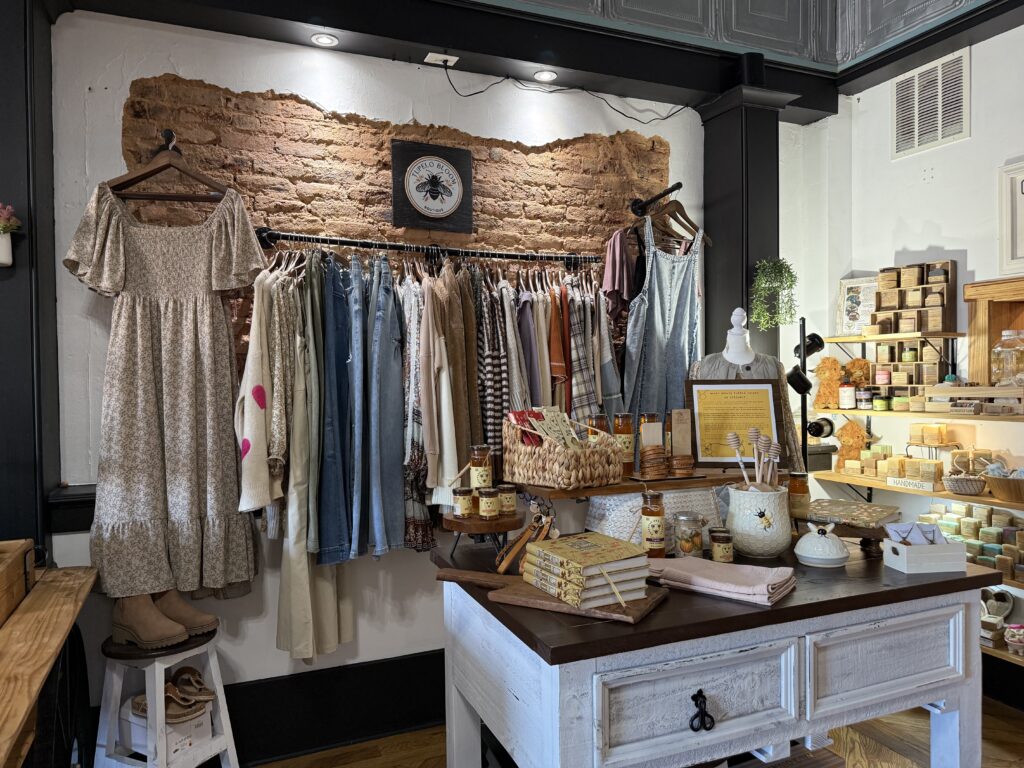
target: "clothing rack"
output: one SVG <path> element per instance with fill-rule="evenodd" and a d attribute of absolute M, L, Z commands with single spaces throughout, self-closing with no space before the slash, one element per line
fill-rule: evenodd
<path fill-rule="evenodd" d="M 282 232 L 266 227 L 256 227 L 255 232 L 260 245 L 265 249 L 271 248 L 279 242 L 299 242 L 339 247 L 344 247 L 371 250 L 386 250 L 407 253 L 420 253 L 435 257 L 502 259 L 523 261 L 563 263 L 569 268 L 586 263 L 597 263 L 604 259 L 600 256 L 574 254 L 544 254 L 532 252 L 510 252 L 481 249 L 459 248 L 435 244 L 419 244 L 384 241 L 358 240 L 329 236 Z"/>
<path fill-rule="evenodd" d="M 629 209 L 636 217 L 641 218 L 645 216 L 649 207 L 666 196 L 675 192 L 682 188 L 682 182 L 677 182 L 659 193 L 645 200 L 637 198 L 633 199 L 629 205 Z"/>

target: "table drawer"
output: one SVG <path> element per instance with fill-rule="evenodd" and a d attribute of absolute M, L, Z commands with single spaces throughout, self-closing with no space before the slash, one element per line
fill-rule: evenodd
<path fill-rule="evenodd" d="M 799 666 L 797 662 L 798 639 L 791 638 L 751 647 L 594 675 L 595 767 L 625 766 L 657 758 L 679 755 L 714 744 L 743 737 L 757 731 L 798 719 Z M 689 725 L 697 710 L 691 697 L 700 689 L 707 698 L 707 711 L 715 720 L 713 730 L 694 732 Z"/>
<path fill-rule="evenodd" d="M 807 718 L 811 719 L 868 705 L 962 679 L 964 675 L 964 606 L 956 605 L 814 634 L 806 635 Z"/>

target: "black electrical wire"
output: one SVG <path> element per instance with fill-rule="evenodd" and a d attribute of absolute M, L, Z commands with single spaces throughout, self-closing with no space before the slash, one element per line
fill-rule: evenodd
<path fill-rule="evenodd" d="M 643 125 L 669 120 L 684 110 L 687 106 L 678 106 L 665 115 L 660 115 L 647 119 L 643 119 L 625 112 L 614 105 L 604 96 L 581 86 L 555 86 L 548 88 L 524 82 L 510 75 L 499 77 L 479 90 L 466 93 L 459 91 L 451 77 L 447 61 L 444 61 L 443 68 L 448 82 L 454 93 L 463 98 L 468 98 L 482 94 L 494 87 L 507 81 L 511 82 L 514 86 L 522 90 L 547 94 L 565 93 L 575 91 L 584 93 L 604 103 L 609 109 L 623 117 Z"/>

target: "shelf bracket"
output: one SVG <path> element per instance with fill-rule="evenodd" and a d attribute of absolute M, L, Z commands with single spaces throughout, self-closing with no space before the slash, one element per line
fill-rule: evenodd
<path fill-rule="evenodd" d="M 873 488 L 866 488 L 863 493 L 855 486 L 848 484 L 846 484 L 849 489 L 860 498 L 867 503 L 872 503 L 873 499 Z"/>

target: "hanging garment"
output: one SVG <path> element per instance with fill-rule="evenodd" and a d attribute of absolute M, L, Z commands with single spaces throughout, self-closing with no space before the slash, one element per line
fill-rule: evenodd
<path fill-rule="evenodd" d="M 441 314 L 442 309 L 435 293 L 436 280 L 427 278 L 423 283 L 424 308 L 421 335 L 421 372 L 424 446 L 428 464 L 427 487 L 443 491 L 436 498 L 451 497 L 449 483 L 459 472 L 457 453 L 449 367 Z"/>
<path fill-rule="evenodd" d="M 523 353 L 523 358 L 530 399 L 531 403 L 538 404 L 542 402 L 539 356 L 536 347 L 536 338 L 533 309 L 533 294 L 527 291 L 521 291 L 518 298 L 517 315 L 517 327 Z"/>
<path fill-rule="evenodd" d="M 446 262 L 435 285 L 436 294 L 441 304 L 448 363 L 451 377 L 450 384 L 454 413 L 457 459 L 460 468 L 468 464 L 472 439 L 469 400 L 469 387 L 467 375 L 467 343 L 461 292 L 453 267 Z"/>
<path fill-rule="evenodd" d="M 481 284 L 478 289 L 479 300 L 478 307 L 480 313 L 478 327 L 478 352 L 477 356 L 479 368 L 478 388 L 482 414 L 484 441 L 491 449 L 492 467 L 496 477 L 501 477 L 502 440 L 501 427 L 504 416 L 502 393 L 503 380 L 498 345 L 495 335 L 494 310 L 494 298 Z M 483 281 L 478 272 L 476 276 L 478 281 Z M 507 400 L 507 385 L 504 393 Z"/>
<path fill-rule="evenodd" d="M 559 289 L 561 312 L 561 344 L 564 356 L 565 372 L 565 380 L 564 384 L 566 413 L 571 414 L 573 402 L 573 371 L 571 323 L 570 298 L 567 285 L 563 282 Z"/>
<path fill-rule="evenodd" d="M 292 427 L 291 422 L 294 373 L 294 341 L 296 322 L 296 312 L 292 295 L 294 280 L 288 276 L 280 275 L 270 288 L 272 311 L 270 334 L 274 341 L 272 345 L 271 374 L 275 396 L 271 403 L 271 428 L 269 443 L 268 463 L 272 476 L 283 477 L 288 453 L 288 437 Z M 266 508 L 265 520 L 268 538 L 276 539 L 281 537 L 281 505 L 273 503 Z"/>
<path fill-rule="evenodd" d="M 472 277 L 468 269 L 462 268 L 456 277 L 460 293 L 465 345 L 467 394 L 471 446 L 483 443 L 482 412 L 477 384 L 478 380 L 477 338 L 478 328 L 476 319 L 477 311 L 472 282 Z"/>
<path fill-rule="evenodd" d="M 568 413 L 566 398 L 567 370 L 565 352 L 562 341 L 563 335 L 562 308 L 560 290 L 551 290 L 550 299 L 549 345 L 552 386 L 552 403 Z"/>
<path fill-rule="evenodd" d="M 331 259 L 326 266 L 324 278 L 324 373 L 323 438 L 319 490 L 319 549 L 317 562 L 324 565 L 339 563 L 349 559 L 351 551 L 351 531 L 353 468 L 351 459 L 353 438 L 352 410 L 353 400 L 350 382 L 350 366 L 353 314 L 349 305 L 352 288 L 350 272 L 341 270 Z"/>
<path fill-rule="evenodd" d="M 570 419 L 585 424 L 588 417 L 595 415 L 598 411 L 597 401 L 594 386 L 594 377 L 588 361 L 587 352 L 591 342 L 586 330 L 586 318 L 587 308 L 584 298 L 579 289 L 577 277 L 566 277 L 563 287 L 569 297 L 572 397 Z"/>
<path fill-rule="evenodd" d="M 404 474 L 405 547 L 419 551 L 428 551 L 436 545 L 432 524 L 426 504 L 426 458 L 423 443 L 422 426 L 420 368 L 419 361 L 421 325 L 423 308 L 422 287 L 407 274 L 402 284 L 402 299 L 401 304 L 405 322 L 403 368 L 403 378 L 405 382 L 405 403 L 404 426 L 405 430 L 404 459 Z"/>
<path fill-rule="evenodd" d="M 309 442 L 308 459 L 307 528 L 307 551 L 315 555 L 319 550 L 319 508 L 318 489 L 322 443 L 323 339 L 323 327 L 320 314 L 323 285 L 323 270 L 318 252 L 308 252 L 305 258 L 305 272 L 302 288 L 302 303 L 307 361 L 307 379 L 306 383 L 308 438 Z"/>
<path fill-rule="evenodd" d="M 268 279 L 270 272 L 263 271 L 255 278 L 248 352 L 235 406 L 235 434 L 240 450 L 240 498 L 238 508 L 242 512 L 262 509 L 272 502 L 269 467 L 267 463 L 268 445 L 268 417 L 267 405 L 269 380 L 269 363 L 265 356 L 266 346 L 265 307 L 262 286 Z"/>
<path fill-rule="evenodd" d="M 536 348 L 540 382 L 540 393 L 535 405 L 544 406 L 549 406 L 553 405 L 549 340 L 550 310 L 550 299 L 546 291 L 542 290 L 533 294 L 533 308 L 535 337 L 534 342 Z"/>
<path fill-rule="evenodd" d="M 393 278 L 387 258 L 382 256 L 374 265 L 377 296 L 373 305 L 371 350 L 369 374 L 370 483 L 369 488 L 370 516 L 369 540 L 375 557 L 404 546 L 405 527 L 403 474 L 398 471 L 403 462 L 403 412 L 397 405 L 403 401 L 402 354 L 402 320 L 394 295 Z"/>
<path fill-rule="evenodd" d="M 114 301 L 104 384 L 100 450 L 94 518 L 90 537 L 92 564 L 98 568 L 104 589 L 111 598 L 177 589 L 187 591 L 222 588 L 251 581 L 255 568 L 250 515 L 238 511 L 238 448 L 234 440 L 235 360 L 225 293 L 248 287 L 266 264 L 239 194 L 230 188 L 204 224 L 185 227 L 150 226 L 140 223 L 106 185 L 100 185 L 93 195 L 63 263 L 81 282 Z"/>
<path fill-rule="evenodd" d="M 690 364 L 696 359 L 698 351 L 698 336 L 701 325 L 701 308 L 698 295 L 698 277 L 703 230 L 699 230 L 686 255 L 673 255 L 656 249 L 651 221 L 649 216 L 645 219 L 646 266 L 646 281 L 630 305 L 624 372 L 624 399 L 636 422 L 642 412 L 664 413 L 669 410 L 684 407 L 684 383 Z"/>
<path fill-rule="evenodd" d="M 601 406 L 604 413 L 608 420 L 609 427 L 614 424 L 614 414 L 625 412 L 621 387 L 621 379 L 613 351 L 610 324 L 603 293 L 598 290 L 597 295 L 597 308 L 595 312 L 595 324 L 597 328 L 599 343 L 598 368 L 600 372 L 600 385 L 602 389 Z"/>
<path fill-rule="evenodd" d="M 506 347 L 510 406 L 514 411 L 531 408 L 529 387 L 523 351 L 518 328 L 515 292 L 507 280 L 501 280 L 498 286 L 504 322 L 504 332 L 506 340 Z"/>

